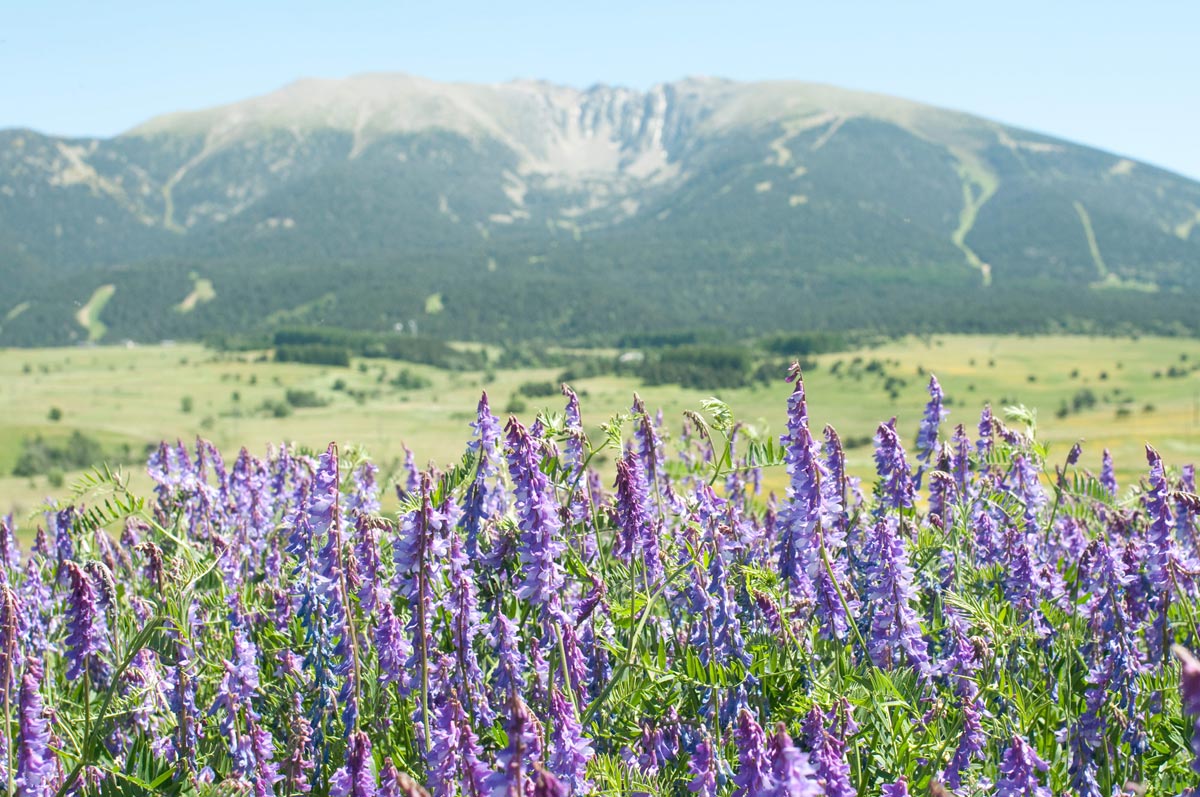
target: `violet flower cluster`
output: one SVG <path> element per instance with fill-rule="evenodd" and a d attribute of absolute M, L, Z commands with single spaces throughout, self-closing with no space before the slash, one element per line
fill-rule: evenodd
<path fill-rule="evenodd" d="M 673 440 L 670 421 L 635 397 L 632 414 L 611 420 L 603 440 L 589 439 L 579 395 L 564 385 L 563 412 L 501 422 L 482 395 L 462 462 L 420 470 L 414 452 L 394 476 L 355 453 L 282 446 L 225 459 L 210 442 L 162 444 L 149 456 L 154 492 L 144 509 L 100 524 L 92 507 L 53 505 L 27 529 L 22 518 L 0 518 L 0 702 L 9 713 L 0 731 L 0 781 L 20 796 L 116 792 L 134 779 L 178 790 L 349 797 L 652 794 L 752 797 L 954 794 L 1108 797 L 1139 781 L 1152 794 L 1180 794 L 1195 786 L 1200 756 L 1200 664 L 1186 651 L 1199 649 L 1200 504 L 1192 470 L 1148 448 L 1144 474 L 1119 469 L 1110 452 L 1076 446 L 1048 468 L 1046 447 L 985 409 L 979 421 L 943 428 L 952 403 L 935 377 L 924 413 L 878 425 L 873 442 L 874 490 L 859 485 L 872 463 L 858 439 L 812 425 L 804 379 L 795 367 L 779 447 L 750 425 L 691 413 L 685 434 Z"/>

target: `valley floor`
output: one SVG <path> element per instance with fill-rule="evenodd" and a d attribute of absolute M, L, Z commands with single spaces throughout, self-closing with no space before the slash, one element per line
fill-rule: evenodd
<path fill-rule="evenodd" d="M 481 389 L 488 390 L 494 411 L 501 417 L 523 383 L 557 381 L 557 369 L 498 370 L 492 377 L 382 360 L 356 360 L 347 368 L 256 361 L 258 354 L 229 355 L 183 344 L 172 346 L 0 350 L 0 510 L 27 516 L 48 496 L 65 494 L 47 475 L 11 476 L 28 440 L 41 436 L 48 444 L 63 443 L 75 430 L 135 463 L 124 466 L 135 492 L 149 493 L 150 484 L 141 464 L 146 444 L 162 439 L 209 437 L 226 453 L 244 445 L 261 454 L 268 442 L 293 441 L 317 449 L 331 440 L 364 446 L 381 466 L 398 468 L 406 445 L 415 451 L 418 464 L 454 462 L 462 454 Z M 1083 465 L 1098 470 L 1102 448 L 1112 449 L 1123 488 L 1145 471 L 1144 443 L 1151 442 L 1174 467 L 1200 458 L 1200 341 L 1174 338 L 936 336 L 928 339 L 911 338 L 856 352 L 821 355 L 805 376 L 814 428 L 832 422 L 847 443 L 850 471 L 866 477 L 873 469 L 870 437 L 878 423 L 894 415 L 911 453 L 930 371 L 938 376 L 950 401 L 946 435 L 956 423 L 974 426 L 986 401 L 1000 414 L 1002 406 L 1019 403 L 1038 409 L 1039 438 L 1049 444 L 1051 464 L 1062 460 L 1073 442 L 1084 439 Z M 778 384 L 724 391 L 689 390 L 673 386 L 644 387 L 632 377 L 603 376 L 575 381 L 590 435 L 612 414 L 627 409 L 636 390 L 650 408 L 662 408 L 668 429 L 677 434 L 683 409 L 699 409 L 701 400 L 716 392 L 741 420 L 772 436 L 783 431 L 788 387 L 781 372 Z M 275 417 L 275 408 L 287 405 L 287 391 L 309 392 L 320 406 L 294 408 L 287 417 Z M 541 406 L 561 413 L 561 399 L 527 397 L 519 416 L 530 419 Z M 427 381 L 429 385 L 410 389 L 392 384 L 403 369 Z M 765 487 L 781 493 L 787 476 L 780 470 L 765 474 Z M 60 476 L 69 487 L 83 472 L 67 471 Z"/>

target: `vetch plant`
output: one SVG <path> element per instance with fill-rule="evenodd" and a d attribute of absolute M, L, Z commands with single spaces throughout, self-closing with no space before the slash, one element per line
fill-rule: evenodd
<path fill-rule="evenodd" d="M 134 497 L 119 474 L 99 471 L 19 534 L 13 519 L 0 519 L 0 782 L 20 796 L 208 794 L 482 797 L 548 795 L 699 795 L 706 797 L 1119 794 L 1179 795 L 1200 783 L 1200 638 L 1200 505 L 1192 467 L 1175 470 L 1151 447 L 1144 480 L 1118 486 L 1108 451 L 1097 476 L 1084 469 L 1079 446 L 1051 461 L 1030 410 L 1008 408 L 1015 430 L 985 408 L 978 423 L 949 426 L 938 380 L 912 439 L 893 418 L 875 429 L 876 484 L 866 490 L 850 475 L 837 431 L 814 433 L 799 367 L 791 369 L 787 427 L 777 439 L 743 423 L 717 398 L 684 415 L 681 434 L 638 398 L 590 439 L 577 394 L 563 386 L 564 412 L 502 423 L 482 395 L 462 460 L 420 471 L 412 453 L 396 484 L 385 484 L 362 451 L 281 446 L 225 460 L 212 444 L 162 444 L 149 459 L 153 496 Z M 765 469 L 780 469 L 783 495 L 760 493 Z M 382 516 L 380 493 L 395 489 L 399 511 Z M 592 465 L 615 459 L 607 475 Z"/>

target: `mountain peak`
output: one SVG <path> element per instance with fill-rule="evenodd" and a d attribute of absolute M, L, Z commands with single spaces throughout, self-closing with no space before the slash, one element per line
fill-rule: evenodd
<path fill-rule="evenodd" d="M 490 323 L 526 336 L 538 317 L 540 330 L 603 337 L 613 324 L 638 324 L 631 308 L 693 326 L 728 322 L 704 302 L 731 307 L 731 318 L 758 318 L 765 304 L 802 308 L 803 323 L 871 327 L 941 296 L 938 324 L 975 330 L 987 315 L 1051 318 L 1063 306 L 1074 315 L 1063 326 L 1147 317 L 1195 329 L 1194 307 L 1186 299 L 1200 290 L 1200 184 L 1110 154 L 910 100 L 797 81 L 740 82 L 696 75 L 640 89 L 598 83 L 584 88 L 526 79 L 493 84 L 447 83 L 401 73 L 366 73 L 339 79 L 305 78 L 263 95 L 218 107 L 157 117 L 113 140 L 56 138 L 22 131 L 0 131 L 0 274 L 14 302 L 85 301 L 72 275 L 93 274 L 116 291 L 107 307 L 112 329 L 143 312 L 123 267 L 151 269 L 150 261 L 185 263 L 179 297 L 155 318 L 164 336 L 180 336 L 214 310 L 301 320 L 349 291 L 389 329 L 410 292 L 442 295 L 446 307 L 476 307 L 479 319 L 446 312 L 425 324 L 445 335 L 479 336 L 486 302 L 467 296 L 482 285 L 520 309 L 521 320 L 492 314 Z M 215 285 L 216 304 L 173 311 L 190 293 L 192 271 Z M 23 310 L 0 330 L 0 340 L 37 334 L 40 311 Z M 390 285 L 393 263 L 403 297 L 383 288 L 353 292 L 348 274 Z M 246 294 L 224 280 L 256 278 L 247 264 L 260 264 L 267 274 Z M 862 284 L 886 285 L 887 302 L 864 298 Z M 622 303 L 593 308 L 586 297 L 619 295 Z M 63 284 L 33 283 L 33 273 L 65 275 Z M 1053 310 L 1028 301 L 1029 285 L 1053 304 Z M 314 269 L 302 281 L 284 263 Z M 535 300 L 503 293 L 522 285 Z M 571 285 L 552 297 L 546 285 Z M 357 305 L 345 311 L 368 322 Z"/>

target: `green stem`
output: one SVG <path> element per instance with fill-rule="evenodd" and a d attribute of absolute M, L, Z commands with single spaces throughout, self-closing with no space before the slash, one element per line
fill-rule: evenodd
<path fill-rule="evenodd" d="M 715 464 L 714 473 L 708 484 L 709 488 L 713 486 L 722 473 L 722 468 L 728 460 L 731 464 L 732 441 L 727 437 L 725 437 L 725 444 L 720 457 Z"/>
<path fill-rule="evenodd" d="M 831 563 L 822 536 L 822 542 L 818 545 L 826 573 L 834 587 L 847 618 L 847 624 L 852 628 L 855 637 L 861 647 L 868 662 L 870 662 L 869 649 L 860 631 L 851 611 L 847 600 L 833 572 Z"/>
<path fill-rule="evenodd" d="M 335 500 L 332 507 L 332 518 L 330 533 L 339 535 L 335 553 L 338 558 L 339 584 L 340 597 L 345 615 L 352 657 L 355 697 L 356 704 L 361 707 L 361 693 L 362 671 L 354 612 L 351 605 L 344 558 L 342 548 L 340 502 Z M 356 710 L 354 714 L 355 722 L 355 730 L 359 729 L 361 710 Z M 334 448 L 334 466 L 336 471 L 339 452 L 335 443 Z"/>
<path fill-rule="evenodd" d="M 91 654 L 84 657 L 83 680 L 83 696 L 84 718 L 84 735 L 85 739 L 90 737 L 91 733 L 90 698 L 90 668 Z"/>
<path fill-rule="evenodd" d="M 15 624 L 6 633 L 10 643 L 9 648 L 5 652 L 5 658 L 6 666 L 3 675 L 5 722 L 4 727 L 5 755 L 8 777 L 8 794 L 16 794 L 14 782 L 15 772 L 12 755 L 13 746 L 11 736 L 11 713 L 12 665 L 16 652 L 17 640 Z M 3 597 L 10 602 L 10 608 L 15 598 L 7 586 Z"/>
<path fill-rule="evenodd" d="M 558 623 L 553 623 L 554 628 L 557 641 L 558 652 L 560 659 L 560 668 L 563 679 L 564 690 L 570 698 L 577 716 L 579 712 L 579 701 L 576 692 L 571 683 L 564 641 L 561 629 Z"/>
<path fill-rule="evenodd" d="M 655 600 L 663 593 L 670 582 L 691 563 L 686 563 L 679 566 L 665 577 L 662 584 L 652 593 L 648 597 L 641 617 L 630 638 L 629 644 L 624 659 L 620 662 L 602 691 L 590 705 L 581 719 L 581 724 L 585 727 L 590 723 L 598 710 L 632 664 L 633 657 L 637 642 L 651 614 L 650 610 Z"/>
<path fill-rule="evenodd" d="M 421 522 L 420 526 L 421 542 L 419 546 L 418 567 L 418 596 L 417 605 L 414 609 L 417 613 L 421 670 L 421 712 L 424 735 L 424 744 L 426 756 L 431 750 L 431 730 L 429 716 L 429 696 L 430 686 L 425 611 L 427 586 L 425 576 L 426 541 L 428 533 L 426 524 L 429 496 L 424 484 L 422 484 Z"/>
<path fill-rule="evenodd" d="M 81 747 L 81 754 L 77 762 L 55 793 L 55 797 L 64 797 L 70 792 L 85 767 L 90 765 L 95 761 L 94 754 L 98 747 L 102 746 L 102 740 L 96 729 L 102 725 L 123 674 L 131 664 L 136 654 L 148 644 L 151 636 L 168 617 L 161 615 L 154 615 L 146 624 L 132 642 L 128 651 L 113 675 L 98 714 L 97 727 L 91 726 L 90 719 L 86 727 L 85 734 Z M 91 702 L 85 699 L 85 707 Z"/>

